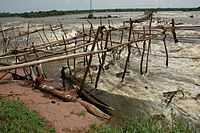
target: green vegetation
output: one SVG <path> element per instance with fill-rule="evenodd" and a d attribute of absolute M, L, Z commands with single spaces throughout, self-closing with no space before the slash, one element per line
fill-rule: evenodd
<path fill-rule="evenodd" d="M 110 16 L 112 15 L 104 16 L 100 16 L 96 17 L 92 14 L 89 14 L 88 17 L 82 17 L 77 19 L 101 19 L 114 18 L 119 18 L 116 16 Z"/>
<path fill-rule="evenodd" d="M 55 129 L 47 125 L 45 120 L 43 119 L 45 118 L 40 117 L 36 111 L 31 111 L 25 106 L 21 103 L 17 101 L 11 100 L 6 100 L 2 97 L 0 95 L 0 132 L 3 133 L 37 133 L 55 132 Z"/>
<path fill-rule="evenodd" d="M 130 8 L 126 9 L 101 9 L 91 10 L 93 11 L 89 10 L 77 10 L 61 11 L 54 10 L 48 11 L 31 12 L 19 13 L 10 13 L 6 12 L 0 13 L 0 17 L 21 17 L 30 18 L 41 17 L 56 16 L 60 15 L 77 14 L 90 14 L 92 12 L 130 12 L 141 11 L 145 11 L 149 9 L 147 8 Z M 200 11 L 200 7 L 196 8 L 154 8 L 154 10 L 161 11 Z"/>
<path fill-rule="evenodd" d="M 199 129 L 198 128 L 194 128 L 194 126 L 188 123 L 182 123 L 184 122 L 180 120 L 182 119 L 175 118 L 174 117 L 172 121 L 167 120 L 164 115 L 156 115 L 152 117 L 147 119 L 139 119 L 127 118 L 127 120 L 120 125 L 123 125 L 119 128 L 114 128 L 110 126 L 106 123 L 104 122 L 99 125 L 93 125 L 89 131 L 91 133 L 195 133 L 199 131 Z"/>

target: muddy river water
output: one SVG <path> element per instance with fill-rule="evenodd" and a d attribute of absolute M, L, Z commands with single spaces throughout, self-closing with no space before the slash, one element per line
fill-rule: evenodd
<path fill-rule="evenodd" d="M 122 53 L 122 57 L 114 61 L 108 70 L 105 70 L 101 75 L 97 90 L 92 89 L 91 92 L 115 108 L 118 113 L 112 113 L 117 116 L 122 115 L 142 113 L 149 114 L 159 114 L 164 113 L 170 120 L 171 108 L 174 108 L 174 112 L 178 114 L 183 114 L 188 119 L 190 119 L 200 124 L 200 98 L 196 100 L 193 98 L 198 94 L 200 94 L 200 30 L 187 30 L 185 31 L 177 31 L 177 36 L 195 36 L 199 39 L 186 41 L 182 41 L 175 43 L 170 39 L 166 42 L 169 54 L 169 66 L 165 67 L 165 57 L 164 46 L 162 42 L 156 41 L 152 41 L 151 53 L 149 62 L 148 73 L 140 76 L 140 70 L 139 68 L 141 57 L 137 50 L 133 49 L 125 80 L 123 83 L 120 77 L 116 77 L 116 73 L 123 72 L 127 54 L 126 48 Z M 32 23 L 40 25 L 42 23 L 58 23 L 57 19 L 58 17 L 68 30 L 68 35 L 72 36 L 82 27 L 82 23 L 87 23 L 88 21 L 81 19 L 76 19 L 84 16 L 88 16 L 84 14 L 79 15 L 69 15 L 57 17 L 37 18 L 1 18 L 0 21 L 4 27 L 24 25 L 22 24 L 32 21 Z M 196 25 L 200 25 L 200 12 L 159 12 L 154 16 L 168 22 L 174 17 L 176 24 L 189 25 L 187 26 Z M 143 14 L 143 12 L 128 12 L 114 13 L 95 13 L 94 16 L 105 16 L 109 15 L 114 16 L 118 16 L 118 18 L 113 18 L 112 23 L 116 26 L 120 25 L 124 20 L 128 20 L 130 17 L 134 19 L 140 18 Z M 60 62 L 56 62 L 49 64 L 44 64 L 45 71 L 48 77 L 53 78 L 59 82 L 61 82 L 60 77 L 60 68 L 67 63 L 64 61 Z M 175 91 L 179 89 L 185 93 L 184 98 L 180 92 L 174 98 L 170 106 L 166 107 L 166 99 L 163 95 L 163 92 Z M 95 27 L 99 25 L 99 20 L 91 20 Z M 97 58 L 93 60 L 93 65 L 97 64 L 98 60 Z M 102 23 L 107 25 L 107 20 L 103 18 Z M 92 72 L 94 75 L 98 72 L 94 70 Z M 142 43 L 137 44 L 142 48 Z M 155 21 L 152 25 L 158 25 Z M 106 64 L 110 61 L 108 57 Z M 142 25 L 147 25 L 147 23 L 142 23 Z M 86 24 L 86 28 L 90 26 Z M 87 84 L 90 84 L 89 79 Z"/>

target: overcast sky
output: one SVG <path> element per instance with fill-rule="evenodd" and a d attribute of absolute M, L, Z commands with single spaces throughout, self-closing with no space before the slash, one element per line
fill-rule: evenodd
<path fill-rule="evenodd" d="M 79 9 L 77 10 L 85 9 L 89 9 L 90 5 L 90 0 L 0 0 L 0 12 L 26 12 L 44 10 L 54 10 L 52 9 L 59 10 L 74 10 Z M 118 8 L 151 8 L 170 7 L 199 7 L 200 5 L 200 0 L 92 0 L 93 4 L 93 9 L 99 9 Z"/>

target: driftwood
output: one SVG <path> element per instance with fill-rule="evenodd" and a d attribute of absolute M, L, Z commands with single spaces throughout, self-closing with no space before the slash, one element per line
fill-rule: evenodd
<path fill-rule="evenodd" d="M 110 116 L 106 114 L 97 108 L 93 105 L 87 102 L 72 96 L 68 94 L 69 95 L 66 95 L 50 86 L 48 86 L 43 84 L 39 86 L 38 85 L 38 89 L 39 89 L 46 92 L 51 94 L 65 101 L 70 102 L 77 102 L 79 103 L 86 108 L 87 111 L 95 115 L 96 116 L 107 119 L 110 119 Z"/>
<path fill-rule="evenodd" d="M 165 92 L 163 92 L 164 97 L 168 98 L 167 99 L 166 102 L 167 100 L 167 106 L 168 106 L 174 97 L 178 92 L 181 92 L 184 98 L 184 94 L 182 90 L 176 90 L 178 91 Z"/>

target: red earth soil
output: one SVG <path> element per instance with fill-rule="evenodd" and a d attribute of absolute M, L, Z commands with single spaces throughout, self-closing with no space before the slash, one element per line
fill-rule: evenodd
<path fill-rule="evenodd" d="M 61 133 L 80 133 L 87 132 L 91 125 L 96 124 L 100 121 L 98 118 L 91 114 L 87 112 L 87 111 L 83 106 L 78 103 L 69 102 L 65 102 L 52 96 L 48 94 L 43 93 L 38 90 L 31 87 L 31 83 L 27 83 L 27 81 L 20 81 L 12 80 L 12 78 L 11 74 L 7 74 L 4 78 L 0 80 L 0 94 L 7 98 L 18 99 L 31 109 L 36 111 L 48 121 L 56 130 L 56 132 Z M 53 80 L 49 80 L 45 82 L 52 86 L 57 88 L 61 87 L 61 84 L 57 83 L 56 84 Z M 5 73 L 1 72 L 3 73 L 0 73 L 0 77 Z M 65 93 L 70 93 L 68 92 L 62 92 Z"/>

